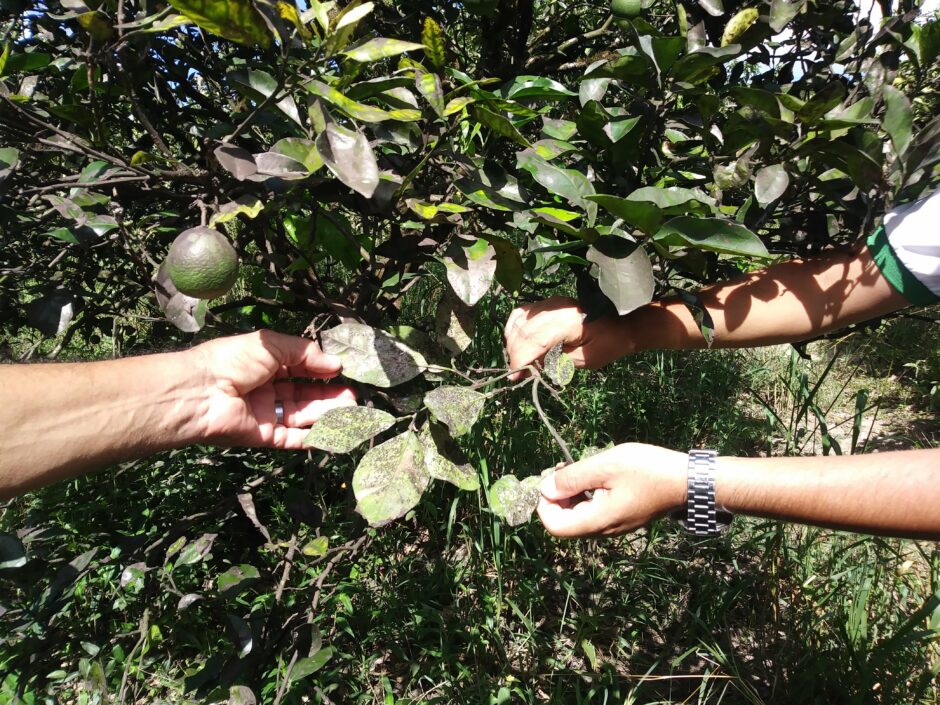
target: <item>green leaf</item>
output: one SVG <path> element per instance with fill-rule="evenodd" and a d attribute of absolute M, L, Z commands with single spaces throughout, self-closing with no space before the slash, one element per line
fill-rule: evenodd
<path fill-rule="evenodd" d="M 509 139 L 519 145 L 525 147 L 530 147 L 529 141 L 522 135 L 509 118 L 501 114 L 493 112 L 479 104 L 475 104 L 471 109 L 471 113 L 474 119 L 487 127 L 496 134 Z"/>
<path fill-rule="evenodd" d="M 19 162 L 19 150 L 11 147 L 0 148 L 0 184 L 11 174 Z"/>
<path fill-rule="evenodd" d="M 619 315 L 624 315 L 652 301 L 655 282 L 650 261 L 645 251 L 631 240 L 614 236 L 604 236 L 588 249 L 587 260 L 597 265 L 600 289 L 614 305 Z"/>
<path fill-rule="evenodd" d="M 278 91 L 278 82 L 274 77 L 264 71 L 256 70 L 236 70 L 228 73 L 227 78 L 234 83 L 239 91 L 259 104 L 263 102 Z M 298 125 L 303 126 L 297 106 L 290 94 L 286 94 L 275 103 L 280 111 Z"/>
<path fill-rule="evenodd" d="M 190 543 L 185 545 L 175 562 L 176 567 L 193 564 L 201 561 L 210 551 L 217 534 L 207 533 Z"/>
<path fill-rule="evenodd" d="M 803 122 L 813 123 L 819 120 L 827 113 L 841 103 L 846 93 L 845 87 L 840 80 L 834 80 L 817 93 L 801 107 L 796 112 Z"/>
<path fill-rule="evenodd" d="M 495 252 L 496 264 L 495 279 L 507 292 L 514 293 L 521 288 L 524 276 L 524 267 L 520 250 L 515 244 L 504 238 L 494 235 L 484 233 L 482 237 L 492 245 Z"/>
<path fill-rule="evenodd" d="M 409 348 L 386 332 L 358 323 L 344 323 L 321 334 L 322 348 L 325 353 L 339 356 L 343 365 L 343 374 L 352 380 L 387 388 L 400 384 L 418 375 L 428 367 L 427 362 L 421 354 Z"/>
<path fill-rule="evenodd" d="M 910 145 L 912 137 L 912 107 L 906 95 L 892 85 L 885 85 L 883 89 L 883 97 L 886 107 L 883 124 L 885 130 L 888 134 L 894 147 L 895 153 L 898 157 L 902 157 Z"/>
<path fill-rule="evenodd" d="M 436 420 L 447 425 L 452 435 L 456 437 L 468 433 L 479 418 L 484 406 L 486 395 L 466 387 L 454 386 L 440 386 L 426 394 L 424 398 L 424 403 Z"/>
<path fill-rule="evenodd" d="M 375 155 L 366 137 L 359 131 L 346 128 L 331 122 L 316 138 L 316 149 L 331 172 L 342 182 L 367 198 L 371 198 L 379 184 L 379 172 Z"/>
<path fill-rule="evenodd" d="M 783 164 L 776 164 L 762 168 L 757 172 L 755 180 L 755 198 L 761 206 L 766 206 L 781 197 L 785 192 L 789 184 L 789 177 Z"/>
<path fill-rule="evenodd" d="M 0 53 L 0 76 L 4 75 L 4 71 L 10 54 L 10 45 L 7 41 L 4 45 L 2 53 Z"/>
<path fill-rule="evenodd" d="M 250 46 L 257 44 L 267 49 L 272 43 L 272 37 L 264 20 L 260 14 L 254 7 L 250 0 L 168 0 L 170 5 L 178 11 L 195 22 L 198 26 L 207 31 L 238 43 Z"/>
<path fill-rule="evenodd" d="M 443 111 L 443 116 L 446 117 L 461 111 L 469 105 L 473 104 L 476 100 L 475 98 L 467 96 L 460 96 L 447 102 Z"/>
<path fill-rule="evenodd" d="M 530 519 L 538 503 L 540 495 L 539 486 L 541 480 L 540 476 L 531 476 L 520 482 L 515 476 L 510 474 L 499 478 L 490 488 L 488 494 L 489 505 L 494 514 L 501 518 L 511 526 L 517 526 L 526 522 Z"/>
<path fill-rule="evenodd" d="M 298 659 L 291 670 L 290 679 L 292 683 L 304 679 L 319 670 L 332 658 L 335 650 L 331 647 L 324 647 L 310 657 Z"/>
<path fill-rule="evenodd" d="M 443 91 L 440 79 L 437 74 L 420 71 L 415 75 L 415 84 L 418 91 L 425 99 L 437 115 L 443 117 L 445 109 Z"/>
<path fill-rule="evenodd" d="M 674 214 L 687 212 L 696 208 L 700 205 L 711 207 L 715 200 L 698 190 L 679 187 L 642 187 L 630 193 L 626 198 L 631 201 L 641 201 L 651 203 L 667 214 Z"/>
<path fill-rule="evenodd" d="M 27 73 L 41 70 L 49 66 L 52 61 L 51 55 L 40 52 L 32 52 L 16 54 L 10 54 L 5 50 L 7 56 L 3 70 L 0 75 L 7 76 L 15 75 L 19 73 Z"/>
<path fill-rule="evenodd" d="M 395 39 L 385 38 L 374 38 L 356 46 L 345 49 L 340 53 L 358 62 L 369 62 L 424 48 L 422 44 Z"/>
<path fill-rule="evenodd" d="M 334 30 L 338 30 L 355 25 L 373 11 L 374 7 L 374 2 L 367 2 L 360 5 L 356 6 L 351 3 L 344 8 L 337 16 L 335 22 Z"/>
<path fill-rule="evenodd" d="M 571 140 L 577 133 L 577 124 L 573 121 L 549 118 L 544 116 L 542 117 L 543 125 L 542 131 L 547 137 L 563 141 Z"/>
<path fill-rule="evenodd" d="M 389 111 L 373 106 L 360 103 L 349 98 L 336 89 L 319 81 L 315 80 L 304 84 L 304 88 L 311 93 L 328 101 L 350 117 L 364 122 L 375 123 L 390 120 L 414 121 L 420 119 L 421 115 L 419 110 L 404 109 Z"/>
<path fill-rule="evenodd" d="M 588 214 L 588 226 L 592 225 L 596 215 L 597 206 L 585 197 L 595 194 L 594 187 L 585 175 L 575 170 L 557 167 L 549 163 L 537 154 L 534 149 L 527 149 L 517 154 L 517 163 L 519 167 L 529 172 L 537 182 L 545 188 L 549 193 L 558 195 L 564 198 L 574 205 L 584 209 Z"/>
<path fill-rule="evenodd" d="M 439 70 L 443 68 L 446 62 L 446 55 L 443 31 L 439 24 L 432 17 L 426 17 L 424 21 L 421 36 L 426 55 L 431 64 Z"/>
<path fill-rule="evenodd" d="M 499 95 L 507 99 L 520 100 L 526 99 L 549 100 L 563 99 L 578 94 L 568 89 L 559 82 L 549 78 L 540 76 L 520 75 L 512 79 L 498 90 Z"/>
<path fill-rule="evenodd" d="M 409 430 L 367 451 L 354 473 L 352 483 L 357 503 L 357 511 L 373 526 L 381 526 L 403 516 L 418 503 L 431 478 L 424 461 L 424 447 L 417 436 Z"/>
<path fill-rule="evenodd" d="M 802 9 L 805 4 L 805 0 L 771 0 L 771 4 L 769 22 L 771 29 L 776 33 L 782 32 L 786 26 Z"/>
<path fill-rule="evenodd" d="M 394 425 L 395 419 L 391 414 L 375 408 L 355 406 L 330 409 L 325 412 L 312 427 L 302 443 L 306 447 L 314 447 L 332 453 L 348 453 L 358 446 Z"/>
<path fill-rule="evenodd" d="M 235 596 L 241 593 L 246 589 L 260 580 L 260 574 L 256 567 L 249 564 L 242 564 L 232 567 L 217 576 L 216 582 L 219 592 L 224 596 Z"/>
<path fill-rule="evenodd" d="M 596 203 L 606 210 L 630 225 L 638 228 L 648 234 L 654 233 L 659 227 L 663 219 L 663 211 L 652 202 L 643 200 L 631 200 L 610 195 L 599 194 L 587 196 L 587 199 Z"/>
<path fill-rule="evenodd" d="M 652 238 L 661 245 L 683 247 L 689 246 L 718 253 L 764 258 L 769 257 L 769 253 L 759 238 L 746 227 L 717 218 L 700 218 L 688 216 L 680 216 L 667 221 Z"/>
<path fill-rule="evenodd" d="M 573 379 L 575 371 L 575 367 L 574 362 L 569 355 L 563 352 L 563 344 L 559 343 L 550 349 L 545 355 L 543 367 L 545 373 L 549 378 L 551 382 L 557 386 L 566 387 Z"/>
<path fill-rule="evenodd" d="M 725 47 L 718 48 L 704 46 L 699 48 L 676 61 L 670 72 L 674 78 L 678 81 L 694 84 L 700 83 L 711 76 L 716 66 L 726 63 L 739 54 L 742 48 L 736 44 L 732 44 Z"/>
<path fill-rule="evenodd" d="M 321 250 L 351 270 L 355 270 L 363 259 L 363 250 L 368 251 L 372 244 L 366 233 L 353 227 L 344 214 L 339 211 L 334 211 L 328 214 L 320 210 L 313 221 L 316 246 Z"/>
<path fill-rule="evenodd" d="M 312 140 L 291 137 L 281 139 L 271 147 L 271 152 L 285 156 L 303 165 L 307 170 L 308 174 L 316 172 L 325 163 L 317 151 L 315 144 Z"/>

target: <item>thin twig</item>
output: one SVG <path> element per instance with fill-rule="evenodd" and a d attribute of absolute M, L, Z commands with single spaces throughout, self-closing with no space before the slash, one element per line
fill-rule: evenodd
<path fill-rule="evenodd" d="M 540 376 L 533 376 L 532 387 L 532 397 L 533 403 L 539 416 L 561 450 L 566 460 L 569 464 L 575 462 L 566 443 L 561 437 L 549 420 L 542 408 L 540 402 L 538 395 L 538 386 L 541 381 Z"/>

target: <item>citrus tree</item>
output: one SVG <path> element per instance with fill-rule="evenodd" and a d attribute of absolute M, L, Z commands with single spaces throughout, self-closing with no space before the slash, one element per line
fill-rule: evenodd
<path fill-rule="evenodd" d="M 710 340 L 710 321 L 695 299 L 696 287 L 787 256 L 811 254 L 868 233 L 888 205 L 917 197 L 936 182 L 940 125 L 936 115 L 938 24 L 911 1 L 878 3 L 885 19 L 875 22 L 852 1 L 615 0 L 611 6 L 528 0 L 477 0 L 462 3 L 248 0 L 68 0 L 34 3 L 5 0 L 0 61 L 0 297 L 0 324 L 6 336 L 35 336 L 29 352 L 53 357 L 72 343 L 154 347 L 266 326 L 312 337 L 343 360 L 345 376 L 358 384 L 362 406 L 330 412 L 308 435 L 313 465 L 351 453 L 351 489 L 358 514 L 374 527 L 394 522 L 415 508 L 432 480 L 486 496 L 486 506 L 513 525 L 528 521 L 537 498 L 537 476 L 504 475 L 485 487 L 458 444 L 497 396 L 515 393 L 503 362 L 475 357 L 475 321 L 556 290 L 575 294 L 592 317 L 627 313 L 663 294 L 681 295 Z M 304 555 L 313 566 L 295 584 L 314 590 L 313 603 L 285 594 L 289 573 L 246 613 L 247 599 L 266 576 L 251 552 L 230 549 L 207 586 L 178 576 L 215 555 L 219 532 L 194 533 L 192 516 L 122 553 L 113 576 L 126 594 L 116 609 L 152 605 L 164 615 L 212 599 L 236 651 L 210 660 L 189 685 L 194 688 L 262 683 L 278 701 L 331 658 L 330 648 L 310 624 L 335 553 L 318 537 L 283 544 L 260 519 L 251 494 L 265 476 L 207 510 L 215 517 L 244 517 L 261 534 L 268 557 Z M 93 549 L 73 553 L 58 574 L 30 551 L 30 536 L 3 536 L 2 568 L 20 585 L 5 665 L 41 682 L 62 659 L 95 680 L 96 654 L 56 619 L 75 607 L 74 581 L 99 562 Z M 540 394 L 559 395 L 575 373 L 570 359 L 558 348 L 528 372 L 524 385 L 567 462 L 572 456 L 540 404 Z M 144 613 L 138 625 L 147 648 L 164 638 Z M 364 535 L 359 524 L 343 549 L 359 550 Z M 22 588 L 39 580 L 46 587 L 40 602 Z M 294 520 L 315 527 L 318 522 L 295 505 Z M 255 697 L 238 685 L 232 698 Z"/>

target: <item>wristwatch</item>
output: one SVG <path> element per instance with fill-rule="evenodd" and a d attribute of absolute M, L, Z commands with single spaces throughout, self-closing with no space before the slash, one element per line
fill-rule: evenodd
<path fill-rule="evenodd" d="M 687 500 L 684 525 L 689 532 L 699 536 L 714 536 L 729 528 L 732 517 L 730 513 L 716 506 L 715 493 L 715 473 L 717 465 L 717 452 L 713 450 L 690 450 L 688 460 L 687 491 Z"/>

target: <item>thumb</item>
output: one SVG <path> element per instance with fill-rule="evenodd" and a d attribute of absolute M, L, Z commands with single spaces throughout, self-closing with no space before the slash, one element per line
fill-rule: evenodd
<path fill-rule="evenodd" d="M 556 501 L 575 496 L 587 490 L 606 488 L 612 473 L 609 462 L 597 461 L 602 456 L 596 456 L 574 464 L 569 465 L 556 471 L 541 482 L 540 491 L 545 498 Z"/>

